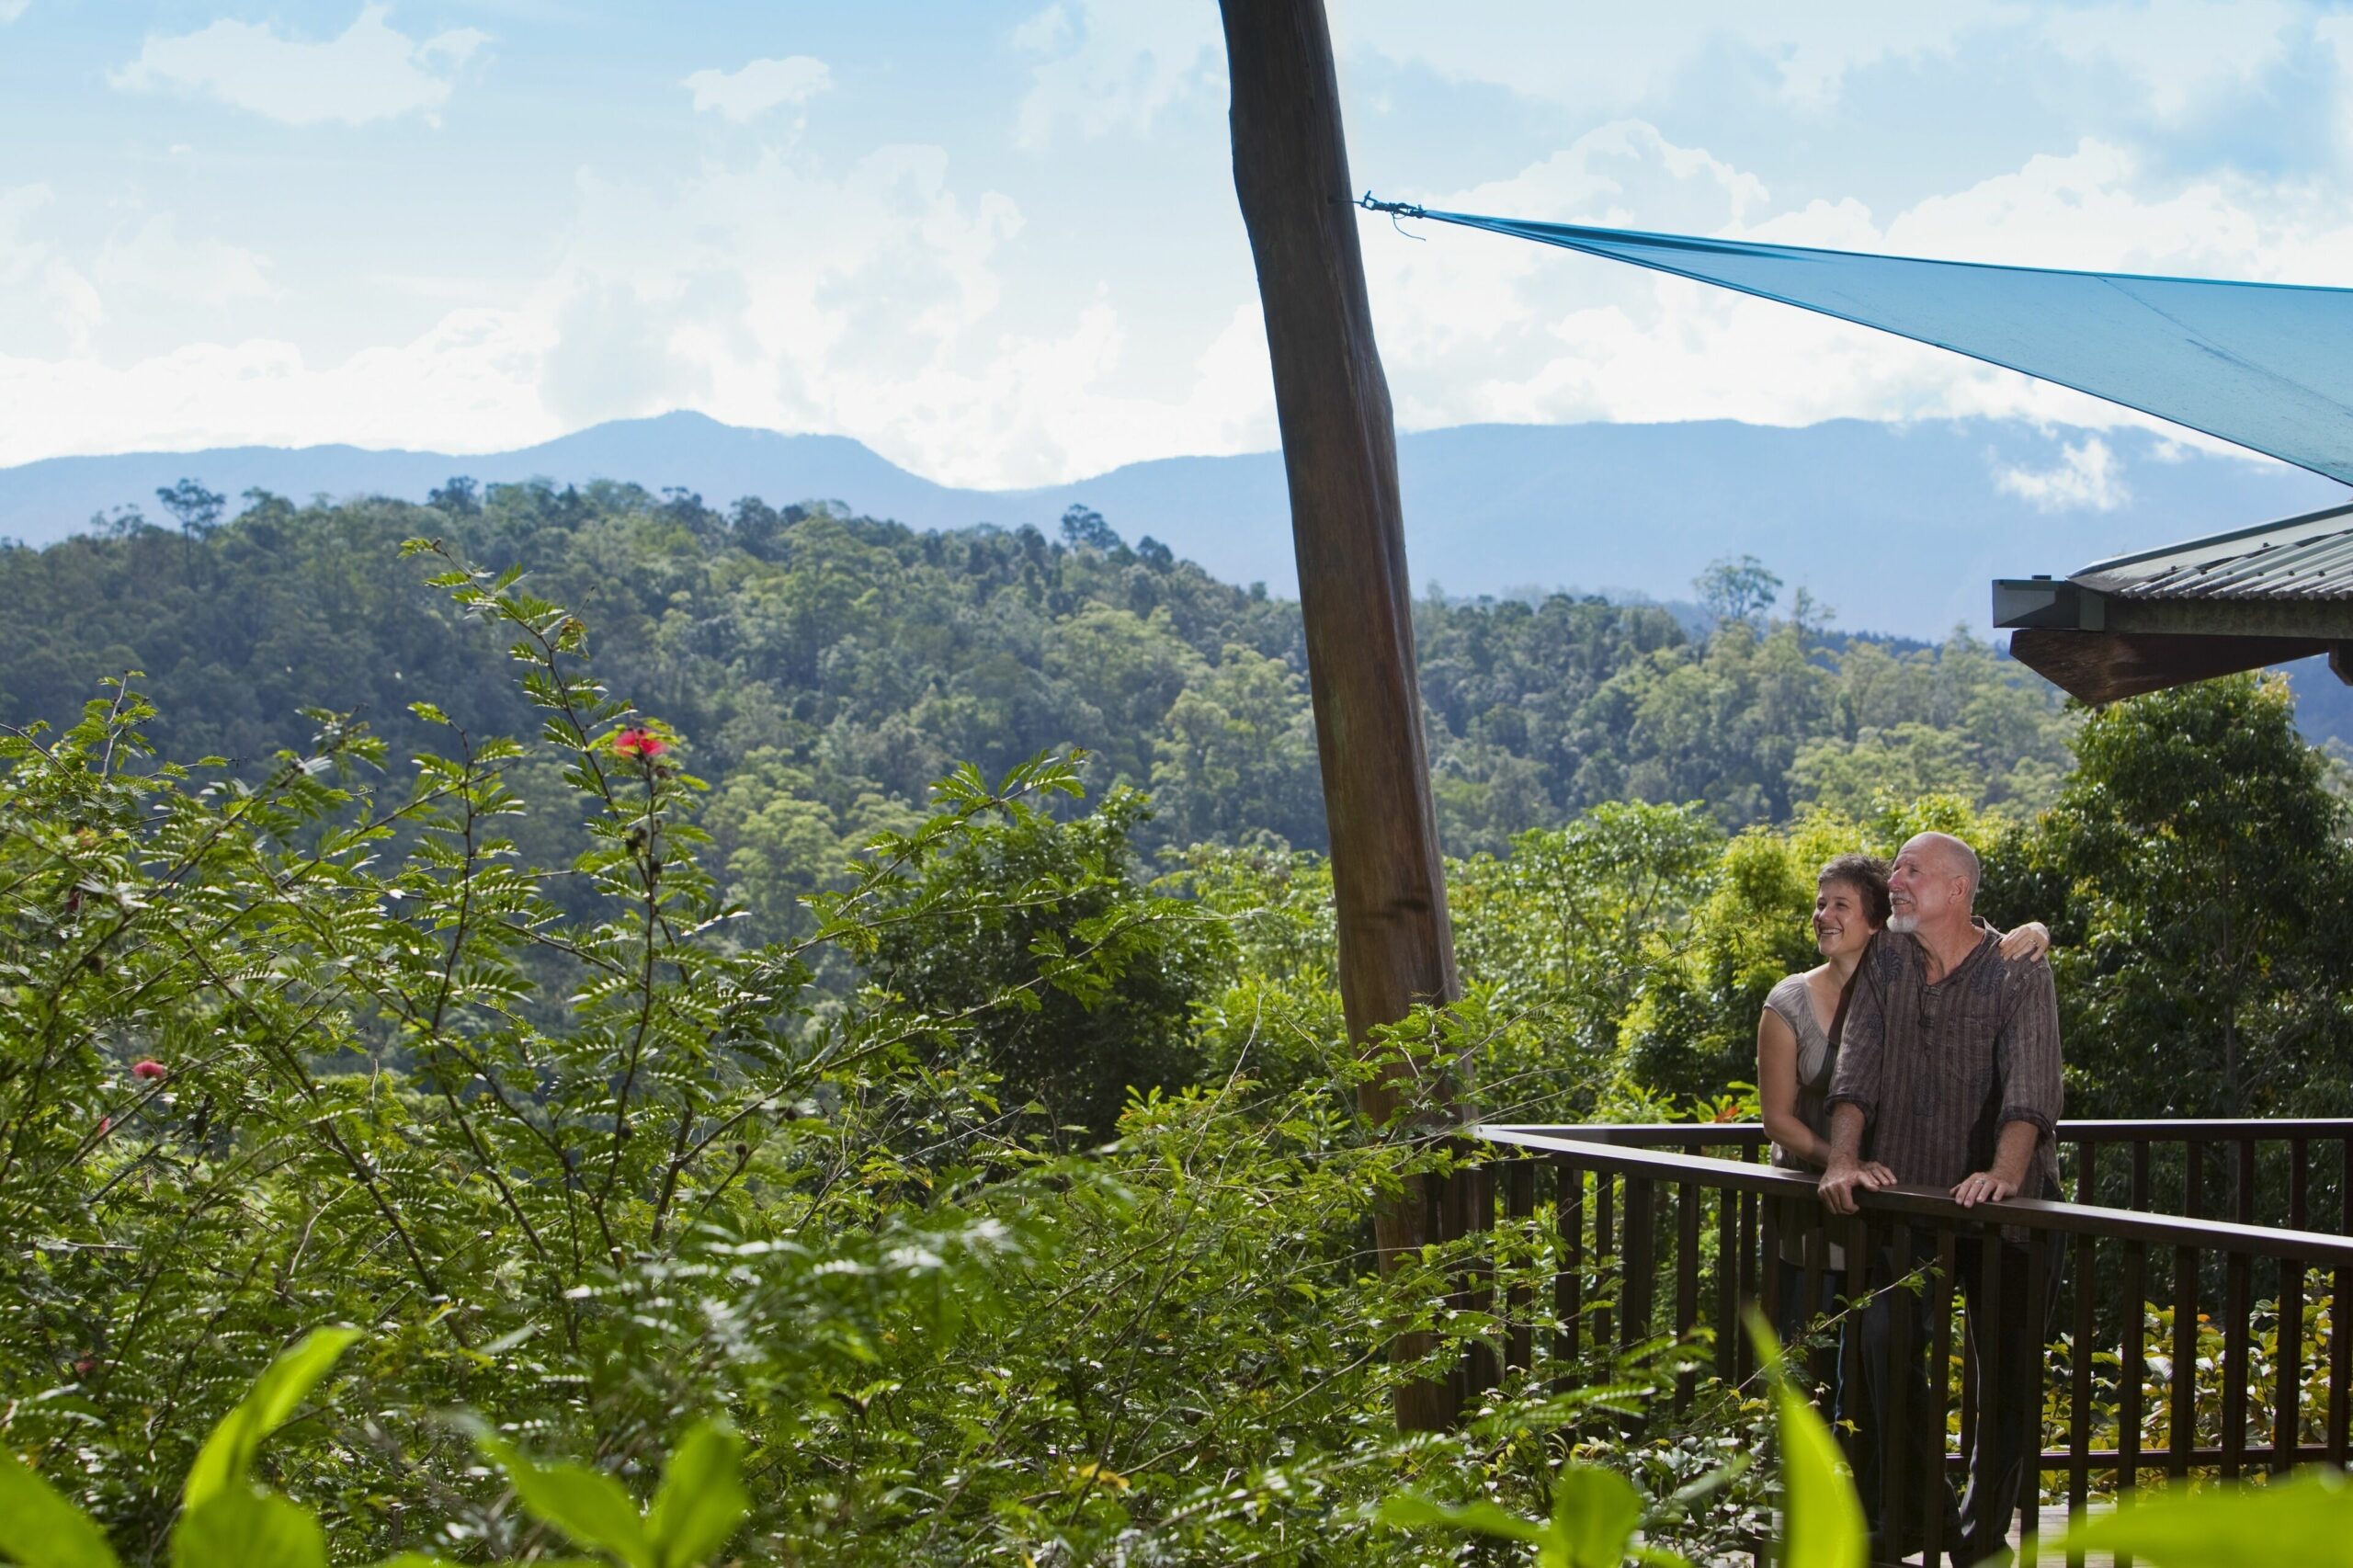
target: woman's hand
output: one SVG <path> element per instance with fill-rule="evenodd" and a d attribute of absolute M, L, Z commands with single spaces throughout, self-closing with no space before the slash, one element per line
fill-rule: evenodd
<path fill-rule="evenodd" d="M 2016 928 L 2002 938 L 1999 944 L 1999 955 L 2006 960 L 2034 960 L 2044 957 L 2052 944 L 2048 927 L 2040 922 L 2029 922 Z"/>

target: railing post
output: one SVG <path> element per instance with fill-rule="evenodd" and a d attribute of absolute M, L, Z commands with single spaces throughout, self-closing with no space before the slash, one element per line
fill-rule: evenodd
<path fill-rule="evenodd" d="M 1747 1267 L 1742 1221 L 1745 1210 L 1745 1196 L 1728 1187 L 1717 1191 L 1716 1367 L 1718 1379 L 1727 1382 L 1738 1382 L 1741 1373 L 1737 1348 L 1743 1336 L 1739 1317 L 1742 1278 Z"/>
<path fill-rule="evenodd" d="M 1840 1383 L 1848 1388 L 1859 1388 L 1861 1346 L 1860 1314 L 1858 1306 L 1869 1292 L 1870 1252 L 1868 1216 L 1859 1211 L 1846 1221 L 1842 1244 L 1847 1272 L 1841 1285 L 1841 1307 L 1850 1332 L 1842 1332 L 1832 1354 L 1837 1365 Z M 1839 1434 L 1848 1449 L 1849 1460 L 1860 1476 L 1864 1469 L 1855 1449 L 1863 1436 L 1859 1430 L 1851 1434 L 1842 1427 Z M 1890 1381 L 1900 1384 L 1909 1375 L 1910 1366 L 1899 1357 L 1892 1364 L 1902 1372 Z M 1910 1302 L 1894 1302 L 1890 1305 L 1899 1318 L 1910 1306 Z M 1901 1432 L 1901 1423 L 1891 1418 L 1891 1428 Z M 1825 1221 L 1824 1228 L 1826 1234 L 1834 1221 Z M 1889 1494 L 1882 1479 L 1882 1495 Z"/>
<path fill-rule="evenodd" d="M 1977 1359 L 1974 1443 L 1964 1447 L 1973 1471 L 1977 1451 L 1998 1442 L 2002 1406 L 2011 1374 L 2006 1335 L 2001 1333 L 2003 1298 L 2007 1294 L 1998 1227 L 1980 1227 L 1973 1242 L 1976 1259 L 1966 1316 Z"/>
<path fill-rule="evenodd" d="M 1655 1219 L 1653 1183 L 1649 1178 L 1629 1175 L 1624 1180 L 1625 1216 L 1621 1260 L 1620 1323 L 1620 1346 L 1630 1349 L 1649 1335 L 1655 1280 Z"/>
<path fill-rule="evenodd" d="M 2148 1318 L 2146 1293 L 2146 1244 L 2137 1240 L 2125 1244 L 2124 1268 L 2125 1320 L 2120 1381 L 2117 1487 L 2120 1499 L 2138 1487 L 2146 1363 L 2145 1344 Z M 2145 1190 L 2145 1161 L 2136 1162 L 2136 1178 Z"/>
<path fill-rule="evenodd" d="M 1918 1455 L 1931 1468 L 1915 1482 L 1924 1498 L 1924 1562 L 1940 1562 L 1945 1546 L 1946 1500 L 1950 1494 L 1945 1437 L 1951 1389 L 1951 1324 L 1958 1260 L 1956 1232 L 1948 1221 L 1937 1225 L 1937 1265 L 1929 1293 L 1930 1375 L 1928 1382 L 1930 1408 L 1923 1429 L 1933 1437 Z M 1906 1444 L 1907 1449 L 1917 1449 L 1919 1445 Z"/>
<path fill-rule="evenodd" d="M 2032 1564 L 2039 1558 L 2040 1504 L 2043 1466 L 2042 1415 L 2045 1408 L 2045 1358 L 2053 1285 L 2048 1256 L 2050 1252 L 2040 1234 L 2029 1232 L 2025 1251 L 2027 1264 L 2021 1317 L 2027 1330 L 2018 1347 L 2025 1364 L 2012 1369 L 2020 1392 L 2028 1396 L 2029 1414 L 2025 1439 L 2026 1471 L 2019 1496 L 2020 1560 Z M 1988 1225 L 1985 1246 L 1999 1255 L 2005 1251 L 1999 1224 Z"/>
<path fill-rule="evenodd" d="M 1688 1340 L 1698 1321 L 1701 1188 L 1694 1182 L 1686 1181 L 1677 1187 L 1677 1220 L 1676 1331 L 1678 1341 Z M 1677 1375 L 1674 1409 L 1679 1415 L 1688 1411 L 1696 1390 L 1696 1371 L 1687 1369 Z"/>
<path fill-rule="evenodd" d="M 1594 1257 L 1597 1298 L 1593 1315 L 1594 1348 L 1606 1352 L 1612 1339 L 1613 1319 L 1612 1302 L 1622 1290 L 1622 1278 L 1613 1285 L 1609 1278 L 1617 1250 L 1613 1235 L 1614 1176 L 1607 1167 L 1595 1168 L 1594 1198 L 1595 1223 Z"/>
<path fill-rule="evenodd" d="M 1516 1269 L 1506 1297 L 1506 1370 L 1523 1375 L 1531 1369 L 1533 1360 L 1532 1289 L 1524 1269 Z M 1505 1165 L 1505 1204 L 1506 1218 L 1521 1229 L 1533 1218 L 1536 1207 L 1536 1162 L 1521 1157 Z"/>
<path fill-rule="evenodd" d="M 1923 1457 L 1917 1437 L 1928 1430 L 1925 1420 L 1915 1427 L 1911 1405 L 1918 1352 L 1919 1303 L 1934 1297 L 1933 1288 L 1915 1297 L 1892 1288 L 1911 1268 L 1914 1260 L 1911 1226 L 1899 1221 L 1890 1226 L 1886 1252 L 1890 1266 L 1885 1278 L 1874 1272 L 1866 1281 L 1872 1288 L 1891 1290 L 1885 1310 L 1889 1329 L 1885 1409 L 1886 1434 L 1863 1433 L 1862 1437 L 1878 1445 L 1879 1485 L 1882 1509 L 1913 1494 L 1909 1487 L 1917 1484 L 1926 1512 L 1941 1517 L 1941 1457 L 1943 1439 L 1941 1426 L 1936 1428 L 1934 1469 L 1915 1483 L 1911 1473 Z M 1940 1383 L 1948 1370 L 1941 1364 L 1928 1369 L 1930 1381 Z M 1847 1369 L 1850 1376 L 1859 1376 L 1860 1345 Z M 1941 1411 L 1942 1400 L 1930 1395 L 1930 1408 Z M 1860 1333 L 1847 1336 L 1851 1341 L 1860 1341 Z"/>
<path fill-rule="evenodd" d="M 1554 1278 L 1554 1313 L 1557 1324 L 1553 1349 L 1556 1388 L 1566 1380 L 1569 1368 L 1579 1353 L 1585 1262 L 1584 1228 L 1586 1172 L 1582 1166 L 1563 1163 L 1557 1165 L 1555 1227 L 1561 1249 L 1560 1265 Z"/>
<path fill-rule="evenodd" d="M 2245 1444 L 2251 1259 L 2243 1252 L 2233 1251 L 2225 1256 L 2224 1354 L 2220 1438 L 2222 1476 L 2226 1480 L 2236 1480 L 2243 1471 Z"/>
<path fill-rule="evenodd" d="M 2094 1238 L 2086 1233 L 2075 1238 L 2075 1267 L 2072 1288 L 2074 1305 L 2070 1354 L 2071 1379 L 2069 1436 L 2068 1506 L 2071 1521 L 2081 1520 L 2088 1503 L 2090 1427 L 2092 1424 L 2094 1309 L 2097 1274 Z M 2096 1144 L 2086 1142 L 2081 1145 L 2077 1171 L 2077 1202 L 2089 1203 L 2096 1190 Z M 2080 1554 L 2075 1554 L 2070 1564 L 2079 1562 Z"/>
<path fill-rule="evenodd" d="M 2195 1374 L 2198 1353 L 2198 1258 L 2195 1250 L 2186 1244 L 2176 1247 L 2172 1365 L 2169 1420 L 2170 1458 L 2167 1471 L 2177 1480 L 2188 1475 L 2196 1441 Z"/>
<path fill-rule="evenodd" d="M 1459 1162 L 1450 1180 L 1428 1184 L 1439 1191 L 1443 1200 L 1460 1206 L 1460 1211 L 1448 1217 L 1452 1224 L 1436 1233 L 1442 1237 L 1484 1237 L 1484 1248 L 1464 1264 L 1458 1299 L 1464 1311 L 1483 1316 L 1493 1312 L 1495 1300 L 1496 1197 L 1492 1162 L 1467 1158 Z M 1488 1338 L 1479 1338 L 1469 1345 L 1455 1407 L 1459 1416 L 1478 1395 L 1500 1385 L 1500 1365 L 1495 1347 Z"/>
<path fill-rule="evenodd" d="M 2272 1468 L 2276 1472 L 2288 1471 L 2299 1460 L 2301 1450 L 2305 1270 L 2301 1259 L 2282 1259 L 2279 1264 L 2279 1318 L 2275 1359 L 2275 1412 Z M 2309 1204 L 2308 1141 L 2297 1137 L 2290 1144 L 2290 1229 L 2306 1229 Z"/>

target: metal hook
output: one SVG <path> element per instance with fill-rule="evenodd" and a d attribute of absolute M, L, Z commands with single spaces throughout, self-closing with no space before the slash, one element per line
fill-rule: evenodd
<path fill-rule="evenodd" d="M 1384 202 L 1376 199 L 1369 188 L 1357 204 L 1367 210 L 1386 213 L 1392 217 L 1392 228 L 1403 236 L 1417 242 L 1424 242 L 1427 237 L 1403 230 L 1401 219 L 1410 217 L 1418 219 L 1426 217 L 1425 210 L 1417 204 L 1400 202 Z"/>

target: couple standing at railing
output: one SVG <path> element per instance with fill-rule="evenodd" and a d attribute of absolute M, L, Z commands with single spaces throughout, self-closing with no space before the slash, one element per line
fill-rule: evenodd
<path fill-rule="evenodd" d="M 1889 868 L 1860 855 L 1839 856 L 1821 869 L 1813 926 L 1824 965 L 1785 980 L 1769 994 L 1758 1032 L 1758 1092 L 1777 1165 L 1820 1174 L 1819 1196 L 1833 1215 L 1856 1212 L 1856 1191 L 1901 1185 L 1948 1192 L 1963 1206 L 2014 1197 L 2059 1198 L 2055 1137 L 2062 1096 L 2058 1017 L 2044 928 L 2035 924 L 2006 937 L 1972 914 L 1981 874 L 1977 855 L 1961 839 L 1934 832 L 1911 838 Z M 1920 1295 L 1890 1286 L 1934 1259 L 1922 1244 L 1900 1258 L 1883 1237 L 1865 1262 L 1873 1297 L 1846 1322 L 1862 1386 L 1837 1390 L 1837 1413 L 1859 1428 L 1857 1479 L 1871 1525 L 1874 1562 L 1895 1562 L 1922 1546 L 1924 1507 L 1943 1509 L 1961 1562 L 2007 1560 L 2006 1533 L 2040 1431 L 2040 1376 L 2018 1374 L 2039 1365 L 2062 1256 L 2055 1232 L 1962 1241 L 1956 1264 L 1977 1354 L 1976 1426 L 1967 1495 L 1956 1505 L 1943 1471 L 1944 1434 L 1932 1415 Z M 1825 1278 L 1823 1300 L 1803 1302 L 1799 1255 L 1785 1240 L 1780 1290 L 1785 1334 L 1824 1307 L 1836 1281 Z M 1891 1384 L 1904 1380 L 1905 1431 L 1888 1430 Z M 1886 1460 L 1901 1446 L 1903 1483 L 1889 1484 Z M 1843 1278 L 1847 1259 L 1834 1248 L 1828 1275 Z M 2029 1245 L 2045 1249 L 2042 1268 L 2029 1268 Z M 1896 1367 L 1894 1344 L 1914 1347 Z"/>

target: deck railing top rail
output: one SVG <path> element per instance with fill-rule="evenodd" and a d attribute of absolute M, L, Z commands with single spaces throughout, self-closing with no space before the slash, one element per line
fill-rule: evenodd
<path fill-rule="evenodd" d="M 2219 1142 L 2353 1138 L 2353 1119 L 2065 1119 L 2056 1125 L 2060 1143 L 2206 1141 Z M 1574 1126 L 1488 1125 L 1477 1129 L 1481 1134 L 1546 1134 L 1614 1145 L 1677 1148 L 1762 1146 L 1768 1141 L 1761 1125 L 1755 1122 L 1585 1123 Z"/>
<path fill-rule="evenodd" d="M 1865 1211 L 1973 1225 L 1991 1224 L 2205 1249 L 2336 1267 L 2353 1267 L 2353 1237 L 2074 1203 L 2015 1199 L 1965 1209 L 1940 1190 L 1901 1186 L 1857 1194 Z M 1526 1128 L 1486 1126 L 1473 1130 L 1477 1137 L 1574 1165 L 1602 1165 L 1670 1184 L 1688 1184 L 1813 1200 L 1814 1177 L 1766 1165 L 1640 1146 L 1621 1134 L 1645 1130 L 1620 1126 Z"/>

